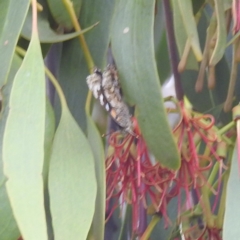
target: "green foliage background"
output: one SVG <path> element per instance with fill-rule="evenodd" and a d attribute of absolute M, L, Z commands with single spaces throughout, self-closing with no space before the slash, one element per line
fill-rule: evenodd
<path fill-rule="evenodd" d="M 105 172 L 103 138 L 99 135 L 107 128 L 107 124 L 97 128 L 92 118 L 86 79 L 94 65 L 103 68 L 107 65 L 109 46 L 117 66 L 125 99 L 130 106 L 135 106 L 135 113 L 143 135 L 150 150 L 161 164 L 170 169 L 178 169 L 180 165 L 180 157 L 169 126 L 162 95 L 162 84 L 171 74 L 170 59 L 168 50 L 162 1 L 144 0 L 72 0 L 73 6 L 83 31 L 74 31 L 72 20 L 64 1 L 50 0 L 38 0 L 43 10 L 38 12 L 38 34 L 32 31 L 32 8 L 29 0 L 0 1 L 0 82 L 2 102 L 0 121 L 0 240 L 17 240 L 21 235 L 25 239 L 53 239 L 53 232 L 56 239 L 103 239 L 105 224 Z M 171 4 L 174 18 L 174 29 L 179 56 L 183 55 L 187 39 L 190 39 L 191 50 L 186 61 L 186 68 L 180 75 L 185 94 L 195 109 L 200 112 L 207 112 L 214 115 L 220 127 L 231 121 L 231 113 L 223 111 L 223 105 L 226 99 L 232 64 L 232 48 L 226 45 L 233 37 L 230 31 L 226 33 L 225 20 L 225 13 L 231 10 L 232 0 L 217 0 L 213 1 L 195 0 L 173 0 Z M 218 24 L 217 36 L 221 41 L 217 42 L 215 51 L 210 62 L 215 66 L 216 83 L 214 89 L 209 89 L 207 85 L 208 75 L 206 74 L 202 92 L 196 93 L 195 86 L 199 70 L 199 64 L 206 39 L 207 30 L 213 19 Z M 238 205 L 239 192 L 237 184 L 236 172 L 232 171 L 228 185 L 226 199 L 226 215 L 223 232 L 224 239 L 233 239 L 240 236 Z M 127 227 L 132 211 L 128 210 L 125 219 L 119 220 L 116 212 L 112 220 L 122 232 L 108 239 L 126 239 Z M 164 229 L 163 223 L 159 223 L 151 235 L 151 239 L 167 239 L 174 226 Z M 46 56 L 45 63 L 59 82 L 54 83 L 56 91 L 50 86 L 45 84 L 44 60 Z M 80 45 L 78 36 L 83 33 L 94 64 L 85 57 L 84 47 Z M 170 220 L 176 220 L 175 198 L 168 207 Z M 113 229 L 107 224 L 105 234 L 113 234 Z M 235 91 L 235 102 L 239 102 L 240 94 Z M 217 20 L 210 16 L 215 8 Z M 232 161 L 237 162 L 236 147 Z M 236 90 L 240 85 L 237 77 Z M 46 87 L 49 93 L 47 98 Z M 46 75 L 51 78 L 51 73 Z"/>

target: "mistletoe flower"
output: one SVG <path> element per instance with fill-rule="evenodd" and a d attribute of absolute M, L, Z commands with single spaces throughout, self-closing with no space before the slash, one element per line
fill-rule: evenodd
<path fill-rule="evenodd" d="M 176 180 L 178 187 L 184 189 L 187 198 L 186 205 L 187 209 L 192 208 L 196 203 L 196 199 L 192 199 L 191 191 L 194 190 L 197 199 L 200 194 L 199 190 L 204 186 L 207 186 L 216 196 L 220 191 L 220 180 L 219 182 L 217 191 L 208 183 L 208 178 L 216 161 L 220 163 L 219 173 L 219 179 L 221 179 L 223 165 L 222 158 L 217 153 L 216 149 L 220 140 L 214 129 L 214 117 L 208 114 L 202 115 L 186 109 L 183 102 L 179 102 L 179 107 L 182 118 L 178 125 L 175 128 L 173 132 L 177 140 L 178 148 L 181 154 L 181 166 L 177 173 Z M 179 199 L 179 211 L 180 213 L 181 204 Z"/>
<path fill-rule="evenodd" d="M 149 198 L 151 202 L 150 204 L 154 207 L 155 212 L 161 212 L 165 219 L 167 219 L 167 213 L 166 208 L 167 204 L 167 200 L 176 195 L 170 189 L 175 176 L 175 173 L 167 169 L 162 167 L 151 158 L 144 140 L 140 133 L 137 138 L 130 134 L 124 136 L 119 132 L 114 132 L 109 139 L 109 143 L 108 156 L 106 160 L 107 198 L 107 210 L 113 201 L 115 206 L 110 208 L 113 210 L 109 213 L 109 217 L 114 209 L 120 204 L 121 205 L 125 203 L 132 205 L 133 217 L 133 231 L 136 232 L 139 226 L 139 217 L 140 213 L 139 210 L 141 206 L 148 207 L 149 205 L 147 198 Z"/>

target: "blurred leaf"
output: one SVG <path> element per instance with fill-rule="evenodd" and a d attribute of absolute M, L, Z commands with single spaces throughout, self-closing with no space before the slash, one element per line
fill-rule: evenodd
<path fill-rule="evenodd" d="M 223 3 L 224 9 L 225 11 L 231 8 L 233 3 L 233 1 L 231 0 L 224 0 Z"/>
<path fill-rule="evenodd" d="M 44 7 L 44 10 L 38 14 L 38 24 L 39 38 L 41 43 L 53 43 L 66 41 L 76 37 L 80 35 L 81 34 L 85 33 L 90 30 L 96 25 L 94 24 L 87 28 L 82 31 L 65 34 L 58 33 L 56 32 L 50 27 L 48 18 L 49 18 L 47 10 L 46 11 Z M 32 10 L 30 7 L 24 23 L 21 33 L 22 37 L 23 37 L 28 40 L 31 38 L 32 26 Z"/>
<path fill-rule="evenodd" d="M 161 219 L 160 220 L 154 229 L 151 235 L 151 240 L 163 240 L 172 239 L 170 237 L 174 231 L 175 227 L 176 228 L 178 213 L 179 200 L 181 204 L 183 204 L 185 200 L 185 195 L 182 193 L 180 197 L 175 197 L 168 203 L 167 208 L 167 215 L 169 219 L 168 220 L 172 221 L 168 224 L 167 224 L 167 220 L 163 218 Z"/>
<path fill-rule="evenodd" d="M 240 211 L 239 205 L 240 199 L 240 192 L 239 183 L 240 185 L 239 170 L 237 152 L 239 150 L 237 146 L 236 144 L 232 158 L 231 165 L 230 174 L 228 182 L 227 190 L 226 203 L 226 208 L 224 221 L 223 230 L 223 238 L 224 240 L 233 239 L 239 239 L 240 233 L 240 223 L 239 219 Z"/>
<path fill-rule="evenodd" d="M 187 37 L 190 43 L 192 49 L 197 60 L 197 61 L 201 61 L 202 59 L 202 54 L 200 46 L 199 40 L 196 23 L 193 13 L 192 1 L 190 0 L 178 0 L 179 8 L 180 12 L 187 35 Z"/>
<path fill-rule="evenodd" d="M 147 143 L 149 149 L 164 166 L 173 169 L 178 169 L 180 164 L 179 156 L 176 145 L 173 139 L 170 127 L 166 118 L 166 114 L 161 93 L 161 89 L 158 76 L 157 71 L 153 46 L 153 37 L 154 1 L 130 1 L 120 0 L 117 4 L 113 27 L 112 38 L 112 46 L 114 55 L 120 76 L 121 84 L 125 95 L 131 104 L 136 104 L 137 112 L 137 118 L 143 135 Z"/>
<path fill-rule="evenodd" d="M 181 14 L 179 6 L 178 1 L 174 1 L 172 0 L 173 13 L 174 29 L 176 41 L 177 46 L 180 57 L 182 57 L 188 37 Z M 198 64 L 191 48 L 190 51 L 186 61 L 186 65 L 185 68 L 188 69 L 194 70 L 198 70 Z"/>
<path fill-rule="evenodd" d="M 35 239 L 37 235 L 39 239 L 47 239 L 47 235 L 43 197 L 43 185 L 42 172 L 44 157 L 43 145 L 44 145 L 45 109 L 46 105 L 45 98 L 45 83 L 44 66 L 40 46 L 37 35 L 33 34 L 29 47 L 21 66 L 15 77 L 11 92 L 9 104 L 10 110 L 5 129 L 3 143 L 3 153 L 4 173 L 8 179 L 6 185 L 8 194 L 15 217 L 24 239 Z"/>
<path fill-rule="evenodd" d="M 132 206 L 129 204 L 125 203 L 125 204 L 121 211 L 123 216 L 122 217 L 122 224 L 118 240 L 125 240 L 129 238 L 127 237 L 131 234 L 132 228 Z"/>
<path fill-rule="evenodd" d="M 94 161 L 90 147 L 84 135 L 80 129 L 67 108 L 63 106 L 62 115 L 54 139 L 50 164 L 49 182 L 50 204 L 55 238 L 59 240 L 74 239 L 85 240 L 87 235 L 90 228 L 94 212 L 96 193 L 96 182 L 94 166 Z"/>
<path fill-rule="evenodd" d="M 2 146 L 3 134 L 7 117 L 8 116 L 9 108 L 8 103 L 9 105 L 9 98 L 12 86 L 13 79 L 21 64 L 22 60 L 16 55 L 14 55 L 7 82 L 2 91 L 2 99 L 3 97 L 2 105 L 3 103 L 0 118 L 0 217 L 0 240 L 16 240 L 20 235 L 16 222 L 13 216 L 12 210 L 10 204 L 7 194 L 5 184 L 6 178 L 3 173 L 2 150 Z"/>
<path fill-rule="evenodd" d="M 198 73 L 197 71 L 186 71 L 181 74 L 181 78 L 184 90 L 185 93 L 195 109 L 198 111 L 203 112 L 209 111 L 211 108 L 211 113 L 219 113 L 222 111 L 222 104 L 226 98 L 229 80 L 229 75 L 230 75 L 228 63 L 226 56 L 215 66 L 215 72 L 216 84 L 214 89 L 210 90 L 207 85 L 207 78 L 208 76 L 206 72 L 204 83 L 203 90 L 197 93 L 195 90 L 195 84 L 197 79 Z M 206 35 L 206 30 L 209 23 L 209 19 L 206 12 L 202 16 L 199 22 L 198 27 L 201 45 L 203 46 L 205 41 Z M 231 113 L 221 113 L 220 118 L 225 124 L 231 120 Z M 219 115 L 215 117 L 219 118 Z M 215 110 L 217 107 L 217 112 Z"/>
<path fill-rule="evenodd" d="M 192 0 L 193 10 L 193 14 L 196 15 L 200 9 L 204 6 L 205 3 L 206 5 L 206 0 Z"/>
<path fill-rule="evenodd" d="M 0 17 L 1 15 L 0 22 L 0 53 L 1 51 L 0 58 L 1 65 L 0 72 L 0 89 L 4 84 L 8 76 L 9 71 L 15 48 L 18 38 L 26 16 L 30 1 L 28 0 L 19 1 L 11 0 L 6 1 L 0 1 Z M 4 17 L 5 15 L 5 19 L 3 19 Z"/>
<path fill-rule="evenodd" d="M 224 0 L 215 0 L 215 10 L 217 18 L 217 41 L 214 50 L 210 59 L 209 65 L 215 66 L 221 59 L 223 56 L 225 51 L 227 38 L 227 34 L 225 20 L 225 14 L 224 10 L 223 3 Z"/>
<path fill-rule="evenodd" d="M 59 81 L 63 90 L 71 112 L 83 131 L 86 132 L 87 127 L 85 111 L 85 103 L 88 90 L 86 82 L 86 78 L 89 74 L 89 70 L 78 39 L 74 39 L 63 43 L 62 56 L 60 66 Z M 101 0 L 90 0 L 84 1 L 81 8 L 80 21 L 81 27 L 84 28 L 93 24 L 99 21 L 100 23 L 93 29 L 86 34 L 85 38 L 96 66 L 101 67 L 105 66 L 106 59 L 109 42 L 110 26 L 111 26 L 113 11 L 114 11 L 115 1 Z M 61 112 L 60 104 L 58 98 L 54 106 L 57 120 L 60 118 Z"/>
<path fill-rule="evenodd" d="M 120 216 L 122 212 L 120 209 L 121 208 L 116 208 L 108 221 L 106 222 L 105 227 L 105 240 L 111 239 L 112 240 L 118 240 L 119 238 L 121 227 L 121 220 L 119 216 Z M 107 217 L 110 212 L 112 208 L 113 206 L 114 208 L 114 203 L 110 201 L 110 205 L 108 210 L 106 213 Z"/>
<path fill-rule="evenodd" d="M 162 6 L 162 1 L 158 1 L 156 2 L 157 6 L 156 13 L 154 23 L 154 36 L 156 64 L 157 64 L 158 72 L 161 83 L 162 84 L 169 77 L 171 73 L 171 69 L 169 57 L 167 41 L 166 36 L 165 26 L 164 23 L 165 23 L 164 18 L 164 14 Z"/>
<path fill-rule="evenodd" d="M 93 221 L 93 233 L 94 239 L 99 240 L 103 240 L 104 238 L 105 218 L 105 214 L 106 192 L 106 188 L 105 165 L 105 157 L 103 147 L 102 140 L 96 127 L 91 117 L 89 116 L 88 115 L 87 120 L 88 127 L 87 132 L 88 140 L 90 144 L 94 156 L 95 164 L 95 169 L 97 184 L 97 193 L 95 205 L 95 211 Z"/>
<path fill-rule="evenodd" d="M 64 1 L 62 0 L 47 0 L 49 7 L 49 8 L 54 19 L 60 26 L 67 30 L 71 30 L 73 27 L 69 14 L 64 4 Z M 82 0 L 71 0 L 71 2 L 74 8 L 76 14 L 78 17 L 81 8 L 82 2 Z"/>

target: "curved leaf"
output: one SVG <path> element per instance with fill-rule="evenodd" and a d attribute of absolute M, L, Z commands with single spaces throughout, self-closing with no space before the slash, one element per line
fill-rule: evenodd
<path fill-rule="evenodd" d="M 97 184 L 97 193 L 95 205 L 95 211 L 93 221 L 92 231 L 94 238 L 94 239 L 103 240 L 104 238 L 105 218 L 105 214 L 106 192 L 106 188 L 105 165 L 105 159 L 103 147 L 102 143 L 102 139 L 101 139 L 98 131 L 91 117 L 87 115 L 87 124 L 88 128 L 87 131 L 88 140 L 90 144 L 94 156 L 95 164 L 95 169 Z"/>
<path fill-rule="evenodd" d="M 181 14 L 178 1 L 176 1 L 172 0 L 173 13 L 174 27 L 175 37 L 178 50 L 180 56 L 182 57 L 187 41 L 188 37 L 187 34 Z M 198 64 L 191 48 L 190 51 L 186 61 L 186 65 L 185 68 L 188 69 L 194 70 L 198 70 Z"/>
<path fill-rule="evenodd" d="M 53 30 L 50 26 L 49 20 L 49 16 L 46 9 L 44 8 L 43 7 L 44 10 L 38 14 L 38 25 L 39 39 L 41 43 L 54 43 L 66 41 L 76 37 L 80 35 L 81 34 L 85 33 L 93 28 L 96 24 L 94 24 L 91 26 L 81 31 L 65 34 L 58 33 Z M 32 9 L 30 8 L 27 15 L 21 32 L 21 36 L 28 40 L 31 38 L 32 26 Z"/>
<path fill-rule="evenodd" d="M 67 108 L 63 108 L 61 119 L 54 138 L 51 158 L 50 162 L 49 183 L 50 205 L 55 239 L 60 240 L 72 239 L 77 240 L 77 239 L 82 240 L 86 239 L 88 232 L 90 228 L 94 212 L 95 199 L 96 195 L 96 183 L 94 165 L 94 161 L 90 147 L 84 135 L 80 129 Z"/>
<path fill-rule="evenodd" d="M 49 169 L 51 153 L 53 139 L 55 132 L 55 119 L 54 112 L 50 103 L 48 99 L 46 101 L 46 113 L 45 126 L 44 147 L 44 160 L 43 171 L 42 176 L 43 174 L 44 188 L 44 201 L 46 216 L 48 235 L 48 240 L 52 240 L 53 238 L 53 232 L 51 215 L 50 210 L 50 204 L 48 186 L 48 181 Z"/>
<path fill-rule="evenodd" d="M 192 49 L 197 60 L 197 61 L 201 61 L 202 59 L 202 54 L 199 41 L 196 23 L 193 15 L 192 0 L 178 0 L 179 8 L 181 16 L 183 20 L 184 26 Z"/>
<path fill-rule="evenodd" d="M 42 172 L 44 157 L 43 144 L 44 146 L 45 108 L 46 104 L 45 97 L 45 84 L 44 65 L 41 52 L 40 44 L 37 37 L 37 34 L 33 34 L 29 47 L 21 66 L 15 77 L 12 88 L 9 104 L 10 110 L 5 129 L 3 143 L 3 153 L 4 173 L 8 179 L 6 185 L 8 194 L 16 221 L 24 239 L 35 239 L 37 235 L 38 238 L 43 240 L 47 239 L 47 235 L 44 205 Z"/>
<path fill-rule="evenodd" d="M 0 58 L 1 65 L 0 72 L 0 89 L 6 81 L 11 64 L 14 52 L 24 20 L 26 16 L 30 1 L 26 0 L 21 1 L 9 0 L 11 1 L 0 1 L 0 16 L 5 16 L 5 20 L 1 19 L 0 30 L 0 53 L 1 51 Z M 8 2 L 8 6 L 7 3 Z"/>
<path fill-rule="evenodd" d="M 162 1 L 157 1 L 156 4 L 157 4 L 157 8 L 154 23 L 154 36 L 156 64 L 158 69 L 158 73 L 161 81 L 161 84 L 169 77 L 171 73 L 171 69 L 169 56 L 168 49 L 166 34 L 164 23 L 165 23 L 162 5 Z"/>
<path fill-rule="evenodd" d="M 153 42 L 153 31 L 154 9 L 155 1 L 146 1 L 142 0 L 136 1 L 132 1 L 120 0 L 117 5 L 112 34 L 112 46 L 114 55 L 120 76 L 121 82 L 125 95 L 131 104 L 135 104 L 137 109 L 137 118 L 143 135 L 150 150 L 163 165 L 172 169 L 178 169 L 180 165 L 180 160 L 176 145 L 173 139 L 170 127 L 167 121 L 166 114 L 163 103 L 160 84 L 155 61 Z"/>
<path fill-rule="evenodd" d="M 214 0 L 215 4 L 216 15 L 217 19 L 217 39 L 216 44 L 214 50 L 210 59 L 209 65 L 215 66 L 221 59 L 223 56 L 225 51 L 227 40 L 227 34 L 225 20 L 225 15 L 223 3 L 225 1 L 221 0 Z"/>
<path fill-rule="evenodd" d="M 69 14 L 62 0 L 47 0 L 50 10 L 55 21 L 63 27 L 68 30 L 71 30 L 73 27 Z M 73 5 L 75 12 L 78 17 L 80 10 L 82 4 L 82 0 L 71 0 L 71 2 Z"/>

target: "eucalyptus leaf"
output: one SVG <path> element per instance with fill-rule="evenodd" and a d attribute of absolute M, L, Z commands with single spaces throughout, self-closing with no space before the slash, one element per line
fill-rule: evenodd
<path fill-rule="evenodd" d="M 224 8 L 223 4 L 224 0 L 215 0 L 215 8 L 217 20 L 217 39 L 216 44 L 214 50 L 210 59 L 209 65 L 215 66 L 221 59 L 223 56 L 226 48 L 227 34 L 225 22 L 225 17 Z"/>
<path fill-rule="evenodd" d="M 96 24 L 94 24 L 91 26 L 81 31 L 70 33 L 64 34 L 60 32 L 59 33 L 55 31 L 50 27 L 48 11 L 43 8 L 43 11 L 39 12 L 38 17 L 38 23 L 39 39 L 41 43 L 54 43 L 66 41 L 76 37 L 80 35 L 81 34 L 85 33 L 93 28 Z M 32 24 L 32 9 L 30 8 L 27 15 L 21 32 L 21 36 L 28 40 L 31 38 Z"/>
<path fill-rule="evenodd" d="M 73 27 L 71 19 L 69 14 L 64 3 L 64 0 L 47 0 L 51 13 L 55 21 L 62 27 L 67 30 L 71 30 Z M 82 0 L 71 0 L 71 4 L 73 5 L 76 15 L 78 16 L 81 8 L 82 2 Z"/>
<path fill-rule="evenodd" d="M 4 133 L 3 146 L 3 161 L 4 173 L 7 178 L 6 187 L 15 218 L 24 239 L 36 239 L 47 240 L 47 234 L 44 205 L 42 171 L 44 159 L 44 153 L 43 149 L 44 143 L 45 113 L 46 100 L 45 93 L 45 84 L 44 65 L 41 52 L 40 44 L 36 33 L 34 32 L 27 52 L 20 68 L 15 76 L 10 96 L 9 105 L 10 110 L 8 116 Z"/>
<path fill-rule="evenodd" d="M 188 37 L 184 24 L 181 14 L 178 1 L 172 1 L 173 11 L 174 30 L 175 34 L 176 42 L 178 50 L 180 57 L 182 57 L 187 41 Z M 191 48 L 190 51 L 186 61 L 186 64 L 185 69 L 197 70 L 198 68 L 198 64 Z"/>
<path fill-rule="evenodd" d="M 202 59 L 202 54 L 200 46 L 199 40 L 196 23 L 195 20 L 193 13 L 193 9 L 192 2 L 191 0 L 178 0 L 179 8 L 181 16 L 183 20 L 184 26 L 192 49 L 197 60 L 197 61 L 201 61 Z"/>
<path fill-rule="evenodd" d="M 89 115 L 87 118 L 88 131 L 87 132 L 88 140 L 90 144 L 94 156 L 95 164 L 95 168 L 97 184 L 97 193 L 95 205 L 95 210 L 92 227 L 94 239 L 104 240 L 105 217 L 105 213 L 106 193 L 106 187 L 105 164 L 105 158 L 102 140 L 96 127 L 91 117 Z"/>
<path fill-rule="evenodd" d="M 168 123 L 161 93 L 161 88 L 156 66 L 154 50 L 153 29 L 154 12 L 155 2 L 142 0 L 138 1 L 132 1 L 120 0 L 117 4 L 112 31 L 112 46 L 113 52 L 117 65 L 124 94 L 129 102 L 135 105 L 137 110 L 136 116 L 141 130 L 149 149 L 155 156 L 160 163 L 165 166 L 172 169 L 178 169 L 180 165 L 179 155 Z"/>
<path fill-rule="evenodd" d="M 77 239 L 82 240 L 86 239 L 89 230 L 91 225 L 94 212 L 96 193 L 96 182 L 94 165 L 94 161 L 90 147 L 84 135 L 80 129 L 66 106 L 63 106 L 61 119 L 56 131 L 53 143 L 52 153 L 50 163 L 49 182 L 50 204 L 55 240 Z"/>

